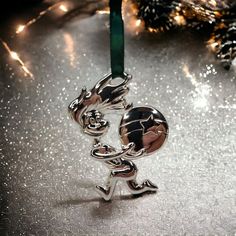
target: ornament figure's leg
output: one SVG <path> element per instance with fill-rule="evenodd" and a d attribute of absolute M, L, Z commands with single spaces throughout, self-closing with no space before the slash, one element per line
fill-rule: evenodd
<path fill-rule="evenodd" d="M 98 193 L 104 200 L 109 201 L 111 198 L 114 192 L 116 185 L 116 184 L 118 180 L 114 178 L 113 178 L 112 174 L 110 174 L 106 185 L 106 189 L 100 186 L 96 186 L 96 190 Z"/>
<path fill-rule="evenodd" d="M 158 187 L 149 180 L 145 180 L 142 184 L 138 184 L 136 180 L 135 179 L 133 180 L 126 181 L 126 183 L 130 192 L 133 194 L 139 194 L 150 191 L 153 192 L 157 191 Z"/>

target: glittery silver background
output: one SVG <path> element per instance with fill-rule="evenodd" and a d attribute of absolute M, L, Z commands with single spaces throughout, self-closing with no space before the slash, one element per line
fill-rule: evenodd
<path fill-rule="evenodd" d="M 109 48 L 108 15 L 96 15 L 85 19 L 74 19 L 60 28 L 56 28 L 56 20 L 48 23 L 47 18 L 40 21 L 24 34 L 10 41 L 15 51 L 24 58 L 25 63 L 34 75 L 34 79 L 24 77 L 20 68 L 12 61 L 4 50 L 0 47 L 0 95 L 1 145 L 0 149 L 1 167 L 1 218 L 0 229 L 1 235 L 187 235 L 235 235 L 236 231 L 236 179 L 235 175 L 236 141 L 236 87 L 235 66 L 228 72 L 223 69 L 206 49 L 204 43 L 204 35 L 184 31 L 155 35 L 144 33 L 136 36 L 126 31 L 126 68 L 133 76 L 128 100 L 133 101 L 134 105 L 149 104 L 159 109 L 167 118 L 170 128 L 169 140 L 165 147 L 155 155 L 136 161 L 139 171 L 139 180 L 149 178 L 160 187 L 158 192 L 133 199 L 120 182 L 112 202 L 103 202 L 94 190 L 94 184 L 104 184 L 108 170 L 89 156 L 91 141 L 88 137 L 80 133 L 79 127 L 68 117 L 67 108 L 69 102 L 79 94 L 82 87 L 91 88 L 109 69 Z M 108 135 L 103 141 L 118 147 L 120 143 L 116 132 L 120 116 L 109 115 L 114 121 Z"/>

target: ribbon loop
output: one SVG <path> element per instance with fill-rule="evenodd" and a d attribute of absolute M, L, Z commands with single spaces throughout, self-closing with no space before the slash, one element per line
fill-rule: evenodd
<path fill-rule="evenodd" d="M 111 66 L 112 78 L 119 77 L 123 77 L 124 73 L 124 26 L 122 18 L 122 0 L 110 0 L 110 48 Z"/>

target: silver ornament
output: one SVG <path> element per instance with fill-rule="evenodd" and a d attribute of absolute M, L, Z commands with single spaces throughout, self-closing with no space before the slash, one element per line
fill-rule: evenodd
<path fill-rule="evenodd" d="M 132 160 L 151 154 L 158 150 L 164 143 L 168 135 L 168 125 L 165 118 L 159 111 L 154 108 L 145 106 L 143 107 L 132 107 L 132 104 L 128 104 L 124 97 L 129 91 L 127 86 L 132 77 L 125 73 L 121 81 L 117 83 L 117 78 L 113 79 L 110 73 L 101 80 L 89 91 L 83 89 L 78 97 L 72 101 L 68 108 L 71 116 L 80 126 L 85 133 L 91 136 L 95 137 L 91 153 L 92 157 L 106 165 L 110 171 L 109 177 L 105 187 L 100 186 L 96 186 L 97 191 L 103 199 L 110 200 L 114 192 L 117 181 L 124 181 L 132 194 L 140 194 L 146 192 L 155 192 L 158 187 L 149 180 L 145 180 L 140 185 L 136 180 L 138 169 Z M 104 119 L 104 112 L 107 110 L 123 110 L 127 110 L 121 120 L 119 128 L 119 134 L 122 145 L 120 150 L 117 150 L 113 147 L 103 143 L 98 139 L 106 133 L 109 127 L 109 122 Z"/>

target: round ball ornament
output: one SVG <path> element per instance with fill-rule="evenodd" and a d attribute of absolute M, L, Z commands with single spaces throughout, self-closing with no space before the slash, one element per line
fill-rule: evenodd
<path fill-rule="evenodd" d="M 119 132 L 120 137 L 122 144 L 127 145 L 130 143 L 134 143 L 135 147 L 133 151 L 134 157 L 136 152 L 140 152 L 140 150 L 144 150 L 144 155 L 148 155 L 153 153 L 159 149 L 165 142 L 167 138 L 168 134 L 168 125 L 166 120 L 164 116 L 157 109 L 150 107 L 137 107 L 133 108 L 123 115 L 120 123 Z"/>

